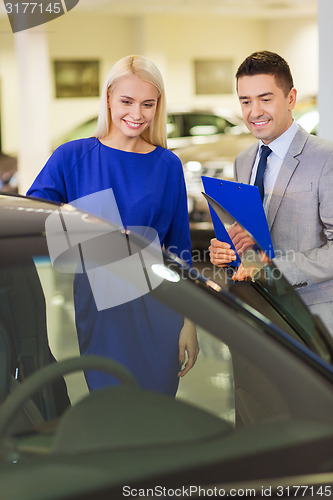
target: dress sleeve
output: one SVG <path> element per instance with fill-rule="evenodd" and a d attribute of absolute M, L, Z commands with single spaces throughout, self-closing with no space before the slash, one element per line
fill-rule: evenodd
<path fill-rule="evenodd" d="M 44 167 L 38 175 L 32 185 L 27 192 L 27 196 L 30 196 L 43 199 L 65 203 L 68 203 L 63 168 L 63 162 L 62 151 L 61 146 L 56 149 L 47 162 Z"/>
<path fill-rule="evenodd" d="M 178 195 L 175 201 L 175 205 L 174 214 L 167 234 L 165 238 L 164 245 L 167 251 L 175 254 L 190 265 L 192 264 L 191 247 L 191 243 L 188 212 L 186 187 L 184 178 L 183 169 L 180 161 L 177 157 L 178 168 L 177 173 L 171 181 L 173 189 L 178 185 Z"/>

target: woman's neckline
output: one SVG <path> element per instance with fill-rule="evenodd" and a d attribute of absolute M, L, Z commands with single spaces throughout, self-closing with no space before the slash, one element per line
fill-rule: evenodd
<path fill-rule="evenodd" d="M 144 152 L 140 152 L 128 151 L 124 150 L 109 146 L 103 143 L 99 138 L 95 137 L 95 138 L 101 146 L 105 147 L 105 148 L 119 152 L 131 154 L 146 155 L 147 155 L 151 154 L 155 152 L 157 148 L 157 146 L 156 146 L 150 151 Z"/>

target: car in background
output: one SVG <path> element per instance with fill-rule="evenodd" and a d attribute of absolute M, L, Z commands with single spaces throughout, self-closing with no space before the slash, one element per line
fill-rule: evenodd
<path fill-rule="evenodd" d="M 237 135 L 246 132 L 241 118 L 237 115 L 229 110 L 224 108 L 210 109 L 196 109 L 188 107 L 184 107 L 181 109 L 177 108 L 169 111 L 167 115 L 167 130 L 168 148 L 174 150 L 180 147 L 185 147 L 194 144 L 199 144 L 214 141 L 217 136 L 224 135 Z M 92 117 L 57 139 L 53 145 L 53 149 L 66 142 L 73 140 L 93 136 L 97 123 L 97 116 Z"/>
<path fill-rule="evenodd" d="M 319 320 L 312 315 L 271 261 L 267 263 L 253 281 L 234 283 L 225 269 L 212 269 L 212 276 L 206 276 L 137 234 L 135 229 L 125 231 L 112 223 L 70 205 L 60 205 L 22 196 L 1 194 L 0 199 L 0 466 L 1 500 L 94 500 L 140 496 L 193 497 L 213 496 L 289 498 L 323 498 L 333 495 L 333 356 L 332 339 Z M 123 254 L 114 255 L 114 245 L 103 246 L 110 261 L 124 262 L 127 270 L 123 285 L 143 292 L 162 305 L 164 311 L 188 318 L 195 323 L 200 347 L 197 363 L 181 381 L 176 398 L 141 389 L 125 367 L 108 358 L 79 355 L 73 303 L 73 281 L 75 273 L 93 269 L 109 263 L 98 249 L 101 235 L 123 242 Z M 88 393 L 82 371 L 88 369 L 104 370 L 118 377 L 122 384 Z M 127 261 L 140 252 L 139 267 L 129 267 Z M 118 298 L 122 282 L 117 277 L 111 288 Z M 83 258 L 89 248 L 89 268 Z"/>
<path fill-rule="evenodd" d="M 315 96 L 309 96 L 297 101 L 293 114 L 296 121 L 310 134 L 317 135 L 318 128 L 319 122 L 319 112 L 317 106 L 317 100 Z"/>
<path fill-rule="evenodd" d="M 213 226 L 210 218 L 208 206 L 201 194 L 202 190 L 201 175 L 217 177 L 227 180 L 233 180 L 233 163 L 236 156 L 241 150 L 254 142 L 253 138 L 238 115 L 225 108 L 207 109 L 184 108 L 170 109 L 167 118 L 167 128 L 168 146 L 181 160 L 183 165 L 188 194 L 188 204 L 191 234 L 193 248 L 207 248 L 210 239 L 214 234 Z M 54 147 L 68 141 L 91 136 L 94 132 L 97 122 L 97 117 L 93 117 L 75 128 L 57 141 Z"/>
<path fill-rule="evenodd" d="M 202 194 L 203 188 L 201 177 L 203 176 L 232 181 L 234 177 L 234 161 L 238 153 L 245 149 L 257 141 L 250 133 L 241 133 L 236 135 L 225 135 L 218 137 L 213 141 L 208 143 L 196 144 L 186 147 L 177 149 L 175 152 L 179 157 L 182 162 L 187 189 L 188 205 L 191 233 L 192 244 L 194 248 L 208 248 L 211 237 L 215 236 L 208 205 Z"/>
<path fill-rule="evenodd" d="M 13 156 L 5 154 L 0 151 L 0 192 L 13 193 L 18 193 L 17 165 L 17 158 Z"/>
<path fill-rule="evenodd" d="M 208 247 L 210 239 L 215 235 L 207 203 L 201 194 L 203 189 L 201 180 L 201 176 L 208 176 L 228 180 L 233 180 L 233 165 L 236 155 L 256 141 L 245 126 L 241 117 L 226 108 L 202 109 L 185 107 L 168 110 L 167 125 L 168 147 L 176 153 L 182 161 L 188 196 L 188 204 L 191 234 L 193 248 L 204 249 Z M 307 98 L 298 102 L 294 114 L 296 120 L 310 133 L 316 134 L 319 118 L 315 98 Z M 0 191 L 17 193 L 17 163 L 16 159 L 7 155 L 0 155 Z M 96 128 L 97 120 L 96 116 L 87 120 L 57 140 L 53 145 L 53 149 L 65 142 L 91 136 Z"/>
<path fill-rule="evenodd" d="M 174 151 L 182 162 L 187 189 L 189 215 L 192 245 L 196 249 L 206 249 L 209 245 L 210 239 L 215 236 L 208 205 L 202 195 L 203 188 L 200 176 L 208 176 L 228 180 L 233 180 L 233 166 L 234 160 L 238 153 L 253 143 L 255 140 L 246 127 L 240 117 L 226 109 L 213 111 L 199 111 L 177 112 L 168 114 L 168 147 Z"/>
<path fill-rule="evenodd" d="M 237 135 L 247 133 L 246 129 L 241 118 L 226 108 L 208 109 L 201 110 L 199 109 L 184 108 L 180 110 L 169 111 L 167 118 L 167 128 L 168 148 L 175 151 L 179 149 L 193 145 L 200 144 L 213 143 L 219 137 L 227 135 Z"/>

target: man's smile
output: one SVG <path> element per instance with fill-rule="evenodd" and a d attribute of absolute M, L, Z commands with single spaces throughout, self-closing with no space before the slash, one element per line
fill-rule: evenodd
<path fill-rule="evenodd" d="M 264 121 L 251 121 L 251 124 L 257 127 L 263 126 L 267 124 L 267 122 L 268 124 L 270 120 L 266 120 Z"/>

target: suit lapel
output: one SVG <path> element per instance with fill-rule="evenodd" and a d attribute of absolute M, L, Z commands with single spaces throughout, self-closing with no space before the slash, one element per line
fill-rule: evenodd
<path fill-rule="evenodd" d="M 258 148 L 258 144 L 256 143 L 255 145 L 251 147 L 249 151 L 246 154 L 246 159 L 242 159 L 242 163 L 237 170 L 237 181 L 241 183 L 244 183 L 249 184 L 250 182 L 251 174 L 253 166 L 256 156 Z"/>
<path fill-rule="evenodd" d="M 278 210 L 290 180 L 300 161 L 298 157 L 301 153 L 308 138 L 308 133 L 301 128 L 299 128 L 288 150 L 282 165 L 275 184 L 274 186 L 273 195 L 270 201 L 267 218 L 269 229 L 272 227 Z"/>

